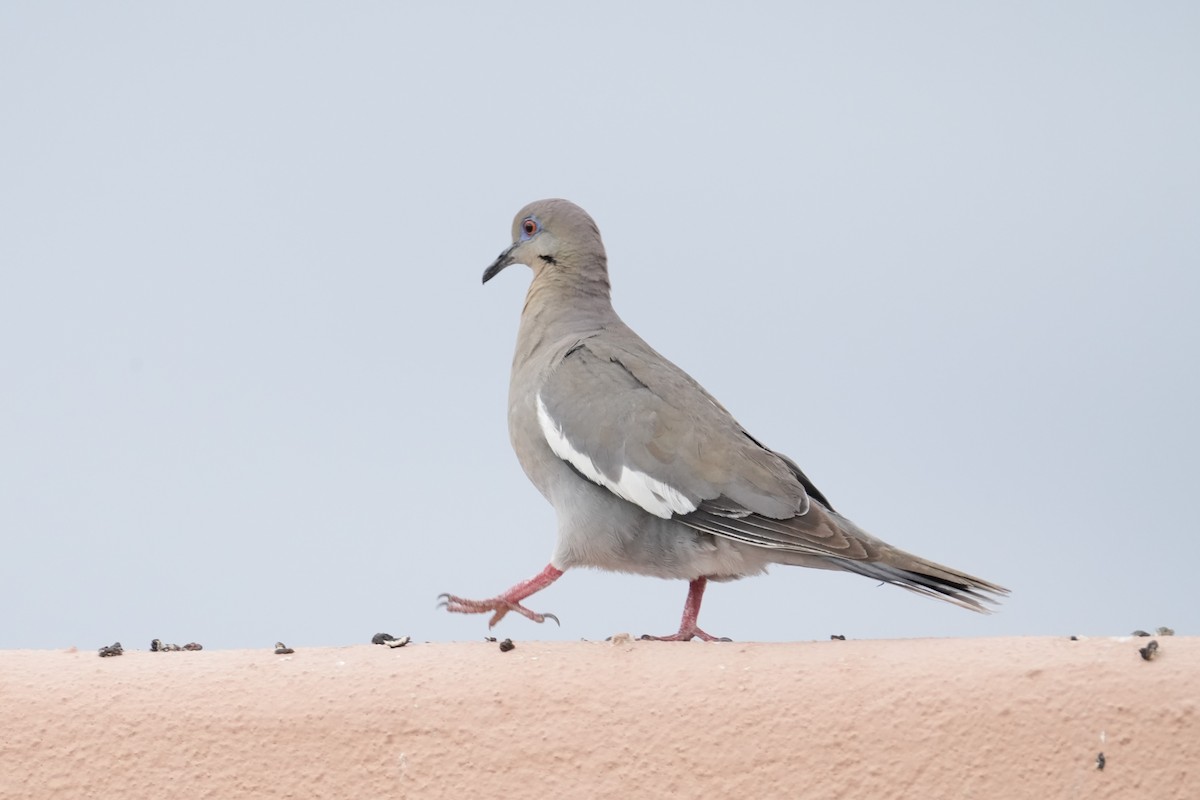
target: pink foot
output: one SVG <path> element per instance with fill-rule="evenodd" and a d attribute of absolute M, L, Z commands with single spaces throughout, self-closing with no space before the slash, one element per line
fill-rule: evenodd
<path fill-rule="evenodd" d="M 492 613 L 488 628 L 495 626 L 510 611 L 518 613 L 537 623 L 542 623 L 547 619 L 552 619 L 558 624 L 559 620 L 555 615 L 547 613 L 537 613 L 521 605 L 520 601 L 551 584 L 564 573 L 552 565 L 548 566 L 538 575 L 513 587 L 497 597 L 484 600 L 471 600 L 448 594 L 441 594 L 439 606 L 453 613 Z"/>
<path fill-rule="evenodd" d="M 525 607 L 519 603 L 507 600 L 504 595 L 485 600 L 470 600 L 447 594 L 441 594 L 439 606 L 453 613 L 481 613 L 494 612 L 492 617 L 489 621 L 489 627 L 495 626 L 509 611 L 518 613 L 537 623 L 541 623 L 548 619 L 552 619 L 559 624 L 557 616 L 550 613 L 539 613 Z"/>
<path fill-rule="evenodd" d="M 686 600 L 679 631 L 673 635 L 665 636 L 658 636 L 642 635 L 641 640 L 662 641 L 689 641 L 695 637 L 708 642 L 717 641 L 729 642 L 733 640 L 725 637 L 715 637 L 698 628 L 697 621 L 704 590 L 708 579 L 701 576 L 690 583 L 688 596 Z"/>
<path fill-rule="evenodd" d="M 667 636 L 657 636 L 643 635 L 640 639 L 651 641 L 689 641 L 694 638 L 698 638 L 704 641 L 711 642 L 715 641 L 720 642 L 731 642 L 732 639 L 725 637 L 715 637 L 694 626 L 689 629 L 682 629 L 675 634 Z"/>

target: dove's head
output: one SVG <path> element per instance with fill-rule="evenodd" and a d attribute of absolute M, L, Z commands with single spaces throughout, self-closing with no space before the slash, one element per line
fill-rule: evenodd
<path fill-rule="evenodd" d="M 513 242 L 482 275 L 484 284 L 510 264 L 519 263 L 527 265 L 533 270 L 535 280 L 543 276 L 557 280 L 586 283 L 601 282 L 607 289 L 608 283 L 605 252 L 598 228 L 592 218 L 579 206 L 563 199 L 546 199 L 531 203 L 518 212 L 513 223 Z"/>

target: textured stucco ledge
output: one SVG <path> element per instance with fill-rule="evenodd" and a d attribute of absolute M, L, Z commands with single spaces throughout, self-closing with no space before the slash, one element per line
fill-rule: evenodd
<path fill-rule="evenodd" d="M 101 660 L 94 651 L 0 651 L 0 798 L 18 798 L 591 797 L 1021 798 L 1200 798 L 1200 638 L 1158 637 L 1158 657 L 1147 663 L 1137 653 L 1147 638 L 1050 638 L 802 642 L 783 644 L 516 641 L 516 649 L 502 654 L 495 643 L 414 643 L 397 650 L 375 645 L 298 649 L 288 657 L 265 651 L 128 652 Z"/>

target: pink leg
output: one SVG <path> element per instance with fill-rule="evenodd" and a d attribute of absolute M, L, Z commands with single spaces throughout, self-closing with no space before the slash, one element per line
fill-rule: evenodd
<path fill-rule="evenodd" d="M 540 624 L 548 617 L 558 623 L 558 618 L 552 614 L 540 614 L 522 606 L 520 602 L 538 591 L 547 587 L 564 574 L 550 563 L 538 575 L 511 588 L 499 596 L 485 600 L 470 600 L 447 594 L 441 595 L 441 606 L 454 613 L 479 613 L 494 612 L 489 622 L 489 628 L 495 625 L 510 611 L 514 611 Z"/>
<path fill-rule="evenodd" d="M 704 641 L 732 641 L 723 637 L 715 637 L 698 628 L 697 621 L 703 595 L 707 582 L 707 577 L 700 577 L 690 582 L 688 595 L 685 604 L 679 631 L 675 634 L 663 637 L 644 635 L 640 638 L 644 640 L 665 641 L 688 641 L 694 638 L 699 638 Z"/>

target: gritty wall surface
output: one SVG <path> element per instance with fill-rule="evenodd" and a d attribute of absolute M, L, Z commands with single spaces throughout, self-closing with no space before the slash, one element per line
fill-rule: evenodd
<path fill-rule="evenodd" d="M 776 644 L 639 642 L 618 635 L 615 642 L 547 643 L 517 640 L 508 653 L 488 642 L 296 649 L 290 656 L 250 650 L 155 653 L 129 649 L 121 657 L 99 658 L 95 651 L 0 651 L 0 796 L 7 800 L 111 796 L 124 798 L 605 797 L 715 796 L 837 798 L 1200 797 L 1200 638 L 1158 637 L 1159 649 L 1150 662 L 1138 655 L 1144 638 L 1025 638 L 811 642 Z"/>

